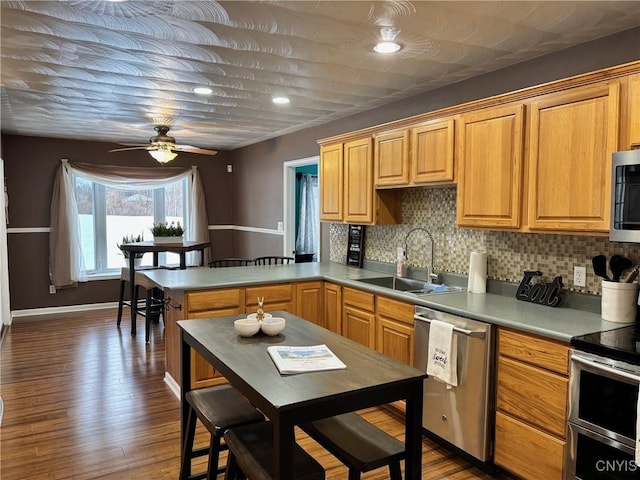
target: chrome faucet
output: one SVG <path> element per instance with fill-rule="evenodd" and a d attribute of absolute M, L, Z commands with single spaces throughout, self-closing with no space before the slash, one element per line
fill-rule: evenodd
<path fill-rule="evenodd" d="M 417 227 L 412 229 L 406 234 L 404 244 L 404 250 L 405 262 L 408 258 L 408 240 L 410 235 L 414 232 L 419 231 L 423 231 L 427 235 L 430 240 L 431 244 L 431 265 L 428 271 L 428 278 L 429 282 L 434 283 L 440 283 L 440 278 L 439 274 L 434 273 L 434 240 L 432 235 L 429 231 L 422 227 Z"/>

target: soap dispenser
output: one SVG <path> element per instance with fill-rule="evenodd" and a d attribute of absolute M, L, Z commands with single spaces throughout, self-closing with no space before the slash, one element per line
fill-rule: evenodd
<path fill-rule="evenodd" d="M 406 273 L 405 257 L 405 253 L 403 247 L 398 247 L 397 250 L 397 255 L 396 276 L 399 278 L 405 277 Z"/>

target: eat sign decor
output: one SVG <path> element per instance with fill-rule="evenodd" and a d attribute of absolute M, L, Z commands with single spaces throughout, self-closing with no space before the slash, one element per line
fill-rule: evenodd
<path fill-rule="evenodd" d="M 532 285 L 530 282 L 534 277 L 541 276 L 543 272 L 537 271 L 524 271 L 524 276 L 516 292 L 516 299 L 528 302 L 553 307 L 560 305 L 563 284 L 561 276 L 555 277 L 551 283 L 536 283 Z"/>

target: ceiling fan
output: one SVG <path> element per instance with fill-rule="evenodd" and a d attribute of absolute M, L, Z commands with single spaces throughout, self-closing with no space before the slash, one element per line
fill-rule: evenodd
<path fill-rule="evenodd" d="M 160 163 L 166 163 L 172 160 L 177 156 L 177 152 L 184 152 L 208 155 L 215 155 L 218 151 L 212 150 L 204 149 L 189 145 L 176 145 L 174 137 L 168 135 L 170 127 L 163 125 L 154 126 L 157 135 L 150 137 L 150 145 L 137 144 L 129 147 L 109 150 L 109 152 L 116 152 L 143 149 L 149 151 L 149 154 Z"/>

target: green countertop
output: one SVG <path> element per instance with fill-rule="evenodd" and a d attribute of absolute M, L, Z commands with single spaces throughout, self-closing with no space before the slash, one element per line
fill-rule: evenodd
<path fill-rule="evenodd" d="M 352 267 L 332 262 L 318 263 L 302 263 L 287 265 L 220 268 L 191 268 L 184 270 L 150 270 L 143 273 L 162 289 L 190 291 L 264 284 L 318 280 L 325 280 L 386 296 L 417 305 L 421 305 L 458 315 L 520 330 L 567 342 L 574 336 L 617 328 L 625 325 L 602 320 L 599 314 L 565 307 L 548 307 L 519 301 L 512 297 L 488 293 L 482 294 L 463 292 L 435 294 L 419 298 L 414 295 L 368 284 L 357 281 L 361 279 L 390 276 L 380 272 Z"/>

